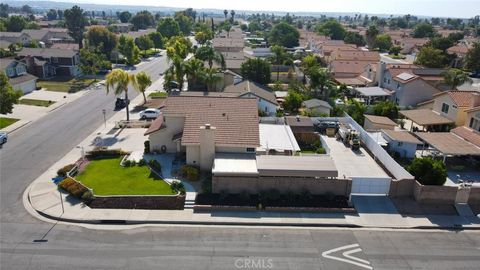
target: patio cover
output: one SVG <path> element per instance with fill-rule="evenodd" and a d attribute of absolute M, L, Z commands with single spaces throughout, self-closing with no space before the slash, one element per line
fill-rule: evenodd
<path fill-rule="evenodd" d="M 480 148 L 466 141 L 454 134 L 450 132 L 434 132 L 430 133 L 418 132 L 414 134 L 419 137 L 419 138 L 433 147 L 439 151 L 444 155 L 462 156 L 467 155 L 480 156 Z"/>
<path fill-rule="evenodd" d="M 414 110 L 403 110 L 399 111 L 400 114 L 411 120 L 417 124 L 423 126 L 435 125 L 452 124 L 455 122 L 451 120 L 436 113 L 429 109 L 416 109 Z"/>
<path fill-rule="evenodd" d="M 327 156 L 314 155 L 310 156 L 293 156 L 271 155 L 259 155 L 257 158 L 257 168 L 260 176 L 275 176 L 279 177 L 283 176 L 292 177 L 317 177 L 322 178 L 331 177 L 338 178 L 338 171 L 331 157 Z"/>
<path fill-rule="evenodd" d="M 358 87 L 360 88 L 355 88 L 355 92 L 356 90 L 360 95 L 368 97 L 385 96 L 390 96 L 391 94 L 392 93 L 387 91 L 383 88 L 379 87 Z"/>

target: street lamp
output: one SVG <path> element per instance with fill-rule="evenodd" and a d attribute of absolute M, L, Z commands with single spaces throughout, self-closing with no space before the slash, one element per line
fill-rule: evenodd
<path fill-rule="evenodd" d="M 85 159 L 85 154 L 84 147 L 82 146 L 77 146 L 75 147 L 81 149 L 81 158 L 83 162 Z"/>
<path fill-rule="evenodd" d="M 104 120 L 104 126 L 106 129 L 106 109 L 102 109 L 103 116 Z"/>

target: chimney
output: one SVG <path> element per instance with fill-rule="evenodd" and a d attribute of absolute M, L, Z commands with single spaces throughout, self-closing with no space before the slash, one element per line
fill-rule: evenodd
<path fill-rule="evenodd" d="M 480 106 L 480 93 L 478 92 L 472 92 L 472 96 L 470 104 L 470 108 L 472 108 Z"/>
<path fill-rule="evenodd" d="M 200 127 L 199 141 L 200 141 L 199 153 L 200 159 L 200 169 L 203 171 L 211 171 L 213 165 L 213 161 L 215 156 L 215 138 L 216 128 L 211 126 L 210 124 L 206 124 Z"/>
<path fill-rule="evenodd" d="M 383 87 L 383 78 L 385 73 L 386 67 L 386 63 L 381 61 L 380 60 L 376 76 L 378 77 L 376 79 L 379 87 Z"/>

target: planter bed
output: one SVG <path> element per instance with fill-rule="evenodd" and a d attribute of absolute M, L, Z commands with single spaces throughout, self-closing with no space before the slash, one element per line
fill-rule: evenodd
<path fill-rule="evenodd" d="M 250 206 L 255 207 L 261 203 L 263 207 L 267 208 L 270 207 L 297 207 L 302 208 L 306 207 L 321 208 L 350 208 L 348 204 L 348 198 L 344 196 L 331 196 L 331 197 L 323 195 L 310 195 L 309 199 L 305 199 L 300 195 L 296 195 L 294 199 L 289 199 L 284 195 L 282 195 L 276 200 L 261 199 L 259 195 L 250 195 L 248 199 L 238 194 L 231 194 L 224 196 L 217 194 L 198 194 L 196 198 L 196 205 L 228 206 Z"/>
<path fill-rule="evenodd" d="M 184 210 L 185 196 L 179 196 L 126 196 L 104 197 L 95 197 L 88 205 L 89 207 L 94 208 L 121 209 L 135 209 L 158 210 Z"/>

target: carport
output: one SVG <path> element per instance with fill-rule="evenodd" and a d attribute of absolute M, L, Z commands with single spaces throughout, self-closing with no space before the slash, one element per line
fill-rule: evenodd
<path fill-rule="evenodd" d="M 402 110 L 398 112 L 406 118 L 410 120 L 414 123 L 422 127 L 424 131 L 445 131 L 447 127 L 453 125 L 454 121 L 440 115 L 431 110 L 427 109 L 417 109 L 413 110 Z M 413 129 L 413 125 L 412 123 L 410 130 L 411 132 Z"/>
<path fill-rule="evenodd" d="M 422 156 L 425 149 L 425 143 L 429 145 L 436 150 L 442 154 L 444 163 L 447 156 L 480 156 L 480 148 L 469 142 L 464 140 L 456 135 L 450 132 L 438 132 L 428 133 L 418 132 L 414 134 L 424 142 L 424 146 L 422 150 Z"/>

